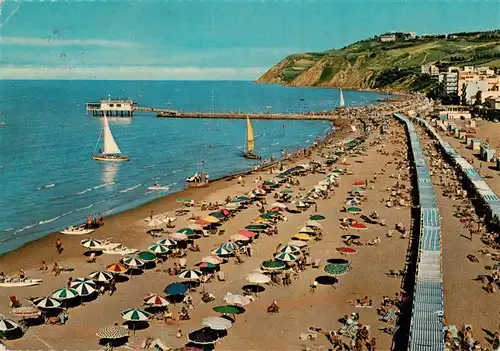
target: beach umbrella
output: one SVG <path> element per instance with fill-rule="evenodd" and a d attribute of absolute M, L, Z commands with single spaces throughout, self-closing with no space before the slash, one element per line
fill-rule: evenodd
<path fill-rule="evenodd" d="M 311 236 L 310 236 L 306 234 L 300 233 L 295 235 L 291 238 L 294 239 L 296 239 L 304 241 L 308 241 L 312 240 Z"/>
<path fill-rule="evenodd" d="M 346 207 L 347 206 L 355 206 L 360 204 L 360 202 L 356 199 L 351 199 L 345 202 Z"/>
<path fill-rule="evenodd" d="M 344 254 L 356 254 L 357 252 L 357 250 L 353 248 L 347 247 L 339 247 L 335 249 L 336 251 L 341 253 Z"/>
<path fill-rule="evenodd" d="M 342 275 L 346 273 L 348 269 L 348 265 L 342 264 L 327 264 L 324 268 L 324 272 L 328 274 L 329 275 L 335 276 L 338 275 Z"/>
<path fill-rule="evenodd" d="M 271 278 L 261 273 L 253 272 L 255 273 L 248 274 L 246 278 L 250 283 L 257 284 L 265 284 L 270 282 L 271 280 Z"/>
<path fill-rule="evenodd" d="M 101 248 L 102 246 L 102 242 L 98 240 L 92 239 L 88 238 L 90 239 L 85 239 L 81 240 L 80 244 L 84 247 L 90 249 Z"/>
<path fill-rule="evenodd" d="M 202 320 L 202 325 L 208 327 L 213 330 L 226 330 L 232 327 L 232 322 L 226 318 L 218 317 L 207 317 Z"/>
<path fill-rule="evenodd" d="M 230 239 L 236 242 L 237 241 L 249 241 L 250 239 L 250 237 L 240 234 L 235 234 L 230 237 Z"/>
<path fill-rule="evenodd" d="M 292 240 L 288 242 L 287 245 L 294 246 L 296 246 L 300 248 L 306 246 L 307 246 L 307 242 L 299 240 Z"/>
<path fill-rule="evenodd" d="M 235 210 L 241 207 L 242 206 L 238 203 L 234 203 L 232 202 L 230 203 L 229 203 L 225 205 L 224 205 L 226 209 L 233 210 Z"/>
<path fill-rule="evenodd" d="M 181 203 L 190 203 L 194 200 L 192 200 L 185 198 L 180 198 L 176 199 L 176 202 Z"/>
<path fill-rule="evenodd" d="M 122 263 L 132 268 L 136 268 L 144 265 L 145 262 L 142 260 L 136 257 L 132 256 L 127 256 L 122 258 Z"/>
<path fill-rule="evenodd" d="M 111 339 L 109 340 L 120 339 L 129 336 L 129 332 L 128 329 L 122 326 L 114 325 L 100 329 L 95 335 L 101 339 Z"/>
<path fill-rule="evenodd" d="M 200 279 L 203 274 L 200 270 L 196 270 L 188 269 L 189 270 L 185 270 L 179 274 L 179 277 L 183 279 L 190 280 L 196 280 Z"/>
<path fill-rule="evenodd" d="M 307 233 L 305 234 L 309 233 L 314 234 L 315 232 L 314 230 L 309 227 L 306 226 L 302 227 L 299 231 L 299 233 Z"/>
<path fill-rule="evenodd" d="M 164 224 L 164 221 L 158 218 L 153 218 L 153 219 L 149 221 L 148 226 L 153 227 L 158 227 Z"/>
<path fill-rule="evenodd" d="M 224 213 L 223 213 L 219 211 L 215 211 L 217 212 L 212 212 L 208 214 L 210 215 L 208 216 L 213 217 L 217 219 L 221 219 L 225 218 L 225 217 Z"/>
<path fill-rule="evenodd" d="M 207 327 L 200 329 L 188 334 L 188 340 L 194 344 L 205 345 L 213 344 L 219 339 L 218 336 L 217 332 L 208 327 Z"/>
<path fill-rule="evenodd" d="M 187 236 L 195 235 L 196 233 L 196 231 L 192 229 L 186 228 L 182 228 L 178 230 L 177 233 L 181 233 L 186 235 Z"/>
<path fill-rule="evenodd" d="M 85 282 L 72 282 L 70 285 L 71 288 L 77 291 L 78 295 L 84 297 L 82 296 L 87 296 L 92 294 L 96 292 L 96 288 L 94 284 L 89 284 Z"/>
<path fill-rule="evenodd" d="M 250 231 L 257 232 L 261 232 L 266 230 L 267 225 L 261 224 L 250 224 L 252 225 L 248 225 L 244 228 Z"/>
<path fill-rule="evenodd" d="M 201 219 L 197 220 L 193 223 L 196 225 L 204 227 L 210 225 L 211 223 Z M 194 229 L 190 227 L 188 227 L 191 229 Z"/>
<path fill-rule="evenodd" d="M 355 187 L 351 189 L 351 192 L 365 192 L 366 189 L 361 187 Z"/>
<path fill-rule="evenodd" d="M 310 218 L 308 219 L 316 221 L 321 220 L 325 220 L 326 218 L 325 216 L 321 215 L 317 214 L 319 215 L 314 215 L 310 216 Z"/>
<path fill-rule="evenodd" d="M 222 306 L 217 306 L 213 308 L 214 311 L 220 313 L 225 314 L 229 314 L 234 315 L 243 313 L 245 310 L 243 307 L 230 305 L 226 305 Z"/>
<path fill-rule="evenodd" d="M 349 213 L 354 214 L 358 214 L 362 213 L 362 209 L 359 207 L 351 206 L 353 207 L 349 207 L 345 210 Z"/>
<path fill-rule="evenodd" d="M 247 297 L 239 294 L 235 294 L 227 293 L 224 297 L 224 301 L 230 305 L 234 305 L 245 306 L 251 303 L 251 300 Z"/>
<path fill-rule="evenodd" d="M 164 292 L 168 295 L 184 295 L 188 289 L 188 286 L 182 283 L 176 282 L 177 283 L 172 283 L 167 286 L 164 290 Z"/>
<path fill-rule="evenodd" d="M 301 201 L 299 200 L 294 200 L 296 201 L 292 201 L 292 204 L 296 205 L 296 207 L 306 207 L 307 205 Z"/>
<path fill-rule="evenodd" d="M 293 245 L 283 245 L 285 246 L 281 247 L 279 251 L 281 252 L 288 253 L 296 253 L 300 251 L 300 247 Z"/>
<path fill-rule="evenodd" d="M 188 236 L 186 234 L 180 233 L 176 232 L 178 233 L 173 233 L 168 235 L 169 238 L 176 241 L 183 241 L 188 239 Z"/>
<path fill-rule="evenodd" d="M 318 221 L 312 220 L 308 220 L 310 221 L 307 221 L 306 225 L 309 227 L 318 228 L 322 228 L 322 226 Z"/>
<path fill-rule="evenodd" d="M 132 309 L 128 309 L 121 312 L 122 318 L 127 321 L 137 322 L 140 321 L 147 321 L 150 319 L 151 315 L 150 313 L 140 309 L 136 309 L 134 308 Z"/>
<path fill-rule="evenodd" d="M 211 215 L 203 217 L 203 220 L 210 223 L 218 223 L 219 221 L 219 219 L 213 216 L 209 216 Z"/>
<path fill-rule="evenodd" d="M 236 243 L 232 242 L 227 242 L 223 244 L 222 243 L 221 248 L 226 250 L 230 252 L 234 251 L 234 250 L 238 249 L 239 246 Z"/>
<path fill-rule="evenodd" d="M 249 238 L 253 238 L 254 237 L 256 233 L 249 230 L 240 230 L 239 229 L 238 234 L 249 237 Z"/>
<path fill-rule="evenodd" d="M 150 261 L 155 261 L 156 259 L 156 255 L 153 253 L 149 251 L 143 251 L 138 254 L 137 255 L 138 258 L 142 260 L 147 262 Z"/>
<path fill-rule="evenodd" d="M 355 240 L 361 238 L 359 237 L 361 236 L 352 234 L 348 234 L 346 235 L 342 235 L 341 238 L 345 240 Z"/>
<path fill-rule="evenodd" d="M 271 207 L 276 208 L 286 209 L 287 205 L 279 202 L 276 202 L 272 204 Z"/>
<path fill-rule="evenodd" d="M 166 246 L 168 247 L 172 247 L 177 245 L 177 242 L 174 240 L 167 238 L 166 238 L 158 241 L 157 244 Z"/>
<path fill-rule="evenodd" d="M 340 175 L 343 174 L 343 170 L 339 168 L 334 168 L 332 171 L 332 173 L 336 173 Z"/>
<path fill-rule="evenodd" d="M 35 306 L 23 306 L 21 307 L 13 308 L 10 312 L 11 315 L 16 317 L 27 318 L 35 318 L 40 316 L 41 315 L 41 311 Z"/>
<path fill-rule="evenodd" d="M 123 264 L 117 263 L 116 263 L 106 266 L 106 271 L 117 274 L 126 272 L 128 269 L 128 267 Z"/>
<path fill-rule="evenodd" d="M 151 246 L 147 249 L 151 252 L 157 254 L 167 254 L 170 250 L 168 247 L 160 244 L 156 244 Z"/>
<path fill-rule="evenodd" d="M 219 247 L 211 252 L 212 256 L 213 255 L 221 256 L 230 255 L 232 252 L 225 249 L 221 247 Z"/>
<path fill-rule="evenodd" d="M 32 301 L 35 306 L 39 308 L 47 309 L 58 308 L 61 306 L 61 302 L 57 299 L 49 297 L 40 297 Z"/>
<path fill-rule="evenodd" d="M 216 256 L 206 256 L 201 259 L 201 262 L 204 262 L 213 264 L 217 265 L 223 262 L 223 259 L 220 258 Z"/>
<path fill-rule="evenodd" d="M 9 319 L 0 317 L 0 332 L 7 332 L 20 328 L 20 326 L 16 321 Z"/>
<path fill-rule="evenodd" d="M 96 286 L 96 282 L 92 279 L 84 277 L 82 278 L 76 278 L 72 280 L 72 283 L 84 283 Z"/>
<path fill-rule="evenodd" d="M 364 187 L 366 185 L 365 181 L 359 180 L 357 182 L 356 180 L 353 184 L 353 186 L 360 187 Z"/>
<path fill-rule="evenodd" d="M 207 262 L 201 262 L 195 265 L 201 269 L 212 269 L 217 267 L 218 265 L 219 264 L 215 264 Z"/>
<path fill-rule="evenodd" d="M 144 300 L 144 304 L 147 305 L 154 307 L 164 307 L 168 305 L 169 305 L 169 303 L 164 297 L 154 294 L 147 296 L 142 300 Z"/>
<path fill-rule="evenodd" d="M 261 266 L 262 266 L 263 269 L 271 271 L 277 270 L 281 270 L 285 268 L 286 266 L 286 264 L 284 262 L 276 260 L 267 260 L 269 261 L 264 261 Z"/>
<path fill-rule="evenodd" d="M 192 223 L 187 226 L 188 230 L 189 229 L 196 231 L 202 230 L 204 226 L 206 226 L 210 223 L 202 224 L 196 223 Z M 202 222 L 201 220 L 200 222 Z"/>
<path fill-rule="evenodd" d="M 55 298 L 59 300 L 64 300 L 73 298 L 79 296 L 78 291 L 72 288 L 61 288 L 56 290 L 52 292 L 52 297 Z"/>
<path fill-rule="evenodd" d="M 95 281 L 100 282 L 106 282 L 111 280 L 112 278 L 113 280 L 113 275 L 108 272 L 104 271 L 96 271 L 89 274 L 88 277 Z"/>
<path fill-rule="evenodd" d="M 294 261 L 298 259 L 298 257 L 293 254 L 284 252 L 280 252 L 279 254 L 275 255 L 275 258 L 278 260 L 286 262 L 290 262 Z"/>
<path fill-rule="evenodd" d="M 366 230 L 369 228 L 364 224 L 356 222 L 349 224 L 349 226 L 351 229 L 362 230 Z"/>

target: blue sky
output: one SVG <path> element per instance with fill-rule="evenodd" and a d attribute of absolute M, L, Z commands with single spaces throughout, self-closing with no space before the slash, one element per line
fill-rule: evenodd
<path fill-rule="evenodd" d="M 97 1 L 17 2 L 0 0 L 2 7 L 0 30 L 2 57 L 0 68 L 3 79 L 237 79 L 248 80 L 255 79 L 274 64 L 289 54 L 297 52 L 318 51 L 341 47 L 381 32 L 392 31 L 414 31 L 418 33 L 439 33 L 495 29 L 500 27 L 500 2 L 496 1 L 431 1 L 427 0 L 387 1 L 300 1 L 296 0 L 252 1 L 150 1 Z"/>

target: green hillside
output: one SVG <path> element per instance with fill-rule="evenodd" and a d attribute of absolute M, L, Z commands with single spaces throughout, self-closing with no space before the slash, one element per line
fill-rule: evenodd
<path fill-rule="evenodd" d="M 437 82 L 426 75 L 420 74 L 422 64 L 429 63 L 435 63 L 443 68 L 447 66 L 485 65 L 500 68 L 500 30 L 485 32 L 459 33 L 421 37 L 410 39 L 403 33 L 395 33 L 396 41 L 382 43 L 379 36 L 366 40 L 360 41 L 343 48 L 317 53 L 307 53 L 290 55 L 266 72 L 258 81 L 278 83 L 295 86 L 314 86 L 337 87 L 357 89 L 425 90 L 430 89 Z"/>

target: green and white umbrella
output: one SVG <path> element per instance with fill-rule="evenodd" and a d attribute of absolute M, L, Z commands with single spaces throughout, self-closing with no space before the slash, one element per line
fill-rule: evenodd
<path fill-rule="evenodd" d="M 76 290 L 79 296 L 87 296 L 92 294 L 96 292 L 96 289 L 94 284 L 90 284 L 85 282 L 72 282 L 70 286 L 72 290 L 73 289 Z"/>
<path fill-rule="evenodd" d="M 18 328 L 20 328 L 20 326 L 16 321 L 9 319 L 0 317 L 0 332 L 6 332 L 14 330 Z"/>
<path fill-rule="evenodd" d="M 102 247 L 102 245 L 101 241 L 93 239 L 84 239 L 80 242 L 83 247 L 90 249 L 98 248 Z"/>
<path fill-rule="evenodd" d="M 276 260 L 270 260 L 268 261 L 264 261 L 261 266 L 263 268 L 262 269 L 270 271 L 277 271 L 286 268 L 286 264 L 284 262 Z"/>
<path fill-rule="evenodd" d="M 227 242 L 223 244 L 222 243 L 221 248 L 222 248 L 230 252 L 234 251 L 234 250 L 238 249 L 239 245 L 233 242 Z"/>
<path fill-rule="evenodd" d="M 188 280 L 196 280 L 200 279 L 203 274 L 200 270 L 193 270 L 189 269 L 180 273 L 179 276 L 180 278 Z"/>
<path fill-rule="evenodd" d="M 95 281 L 100 282 L 106 282 L 111 280 L 112 278 L 113 280 L 113 276 L 111 273 L 104 271 L 96 271 L 89 274 L 88 277 Z"/>
<path fill-rule="evenodd" d="M 172 247 L 177 245 L 177 242 L 175 240 L 167 238 L 165 238 L 158 241 L 157 244 L 162 245 L 169 247 Z"/>
<path fill-rule="evenodd" d="M 229 251 L 221 247 L 219 247 L 211 252 L 212 255 L 223 256 L 232 254 L 231 253 L 231 251 Z"/>
<path fill-rule="evenodd" d="M 293 254 L 299 252 L 300 250 L 301 249 L 297 246 L 293 245 L 286 245 L 280 248 L 280 250 L 281 253 L 289 253 Z"/>
<path fill-rule="evenodd" d="M 297 260 L 298 257 L 293 254 L 284 252 L 282 252 L 274 256 L 278 260 L 286 262 L 291 262 Z"/>
<path fill-rule="evenodd" d="M 64 300 L 73 298 L 79 296 L 79 294 L 77 290 L 72 288 L 61 288 L 54 291 L 53 290 L 52 297 L 53 297 L 60 300 Z"/>
<path fill-rule="evenodd" d="M 167 246 L 160 244 L 156 244 L 149 247 L 148 250 L 156 254 L 167 254 L 170 250 Z"/>
<path fill-rule="evenodd" d="M 137 268 L 144 265 L 145 263 L 144 261 L 139 258 L 132 256 L 127 256 L 122 258 L 121 262 L 131 268 Z"/>
<path fill-rule="evenodd" d="M 133 308 L 135 309 L 128 309 L 121 312 L 122 318 L 127 321 L 137 322 L 140 321 L 147 321 L 151 318 L 151 314 L 143 310 Z"/>
<path fill-rule="evenodd" d="M 95 286 L 96 284 L 94 280 L 89 278 L 84 277 L 82 278 L 77 278 L 72 280 L 72 284 L 75 283 L 83 283 L 90 284 Z"/>

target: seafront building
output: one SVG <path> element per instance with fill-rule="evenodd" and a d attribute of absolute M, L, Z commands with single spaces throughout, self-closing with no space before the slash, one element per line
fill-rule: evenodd
<path fill-rule="evenodd" d="M 109 96 L 108 99 L 102 99 L 98 102 L 90 102 L 86 103 L 86 109 L 87 113 L 91 112 L 93 116 L 111 116 L 132 117 L 134 113 L 138 107 L 137 103 L 130 99 L 111 99 Z"/>

